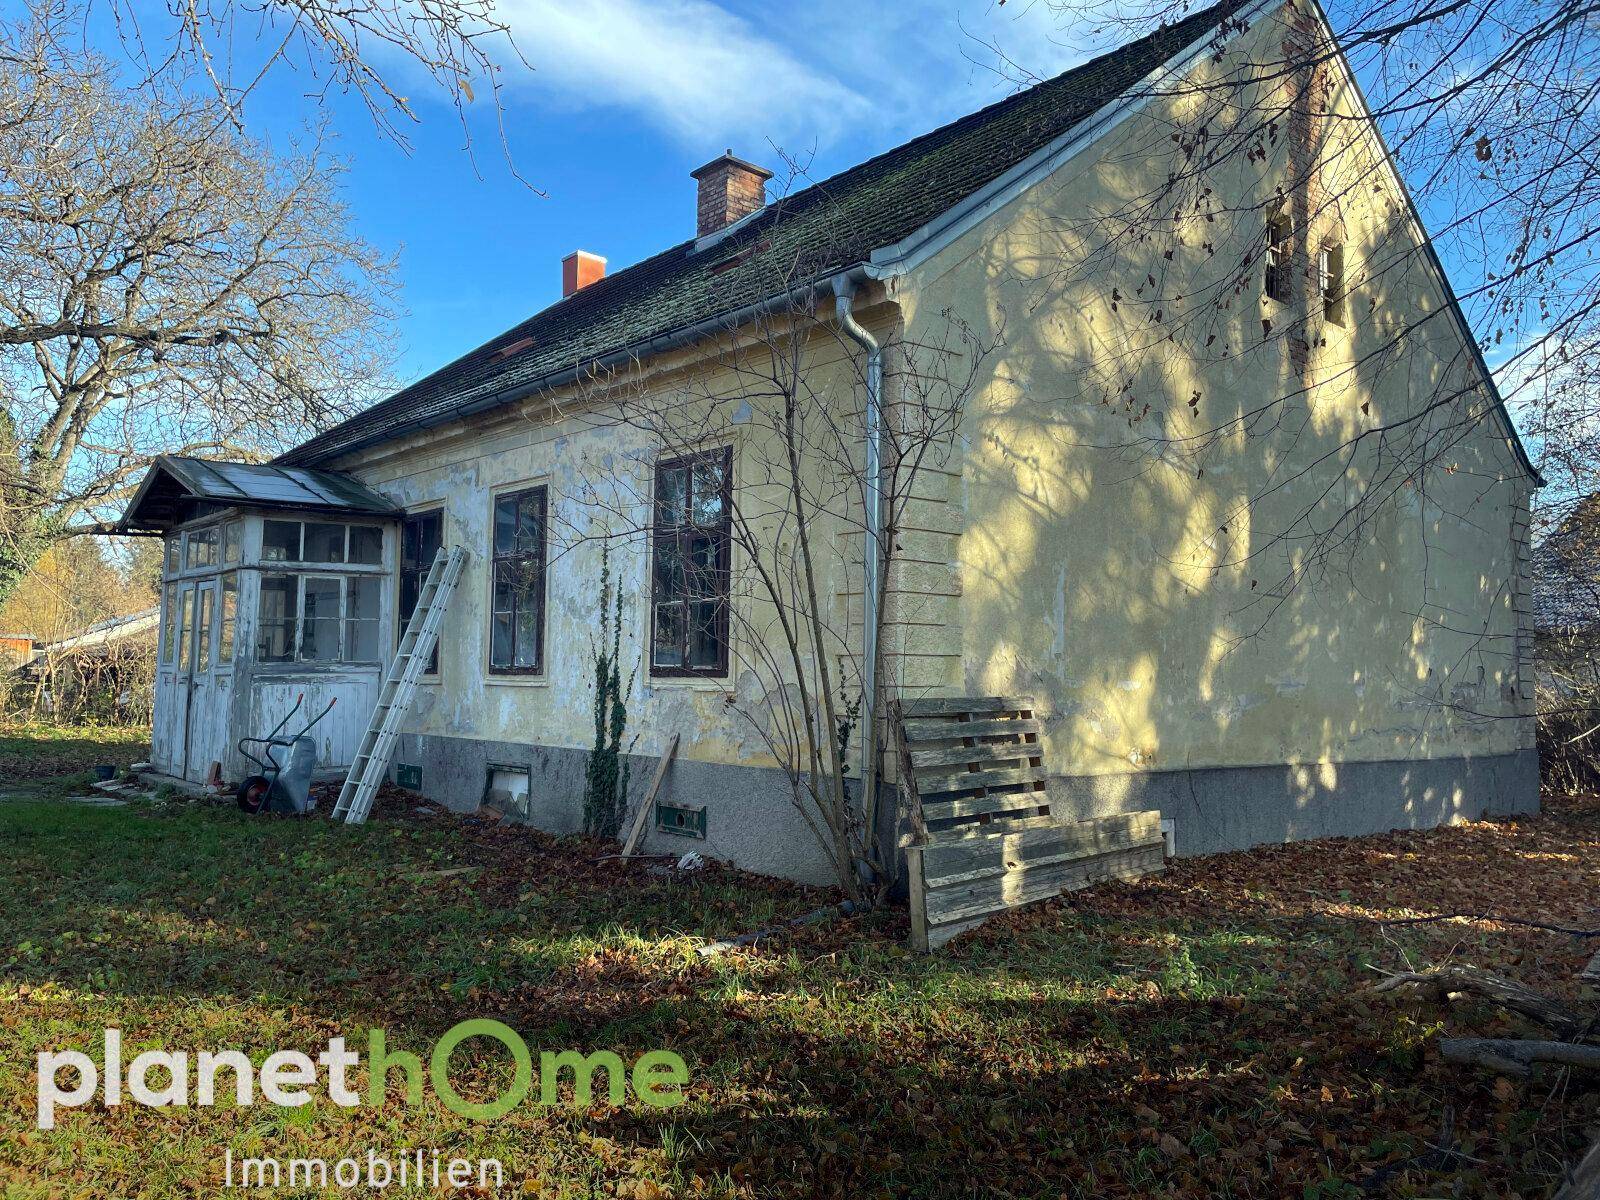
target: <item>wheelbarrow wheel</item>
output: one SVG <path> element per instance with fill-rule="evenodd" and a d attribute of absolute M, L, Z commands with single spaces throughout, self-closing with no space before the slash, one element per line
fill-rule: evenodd
<path fill-rule="evenodd" d="M 236 788 L 236 801 L 239 808 L 247 814 L 255 814 L 261 811 L 267 800 L 272 784 L 263 776 L 256 775 L 245 778 Z"/>

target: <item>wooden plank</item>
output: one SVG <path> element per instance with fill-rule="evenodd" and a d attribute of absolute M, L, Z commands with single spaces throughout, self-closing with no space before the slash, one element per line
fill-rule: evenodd
<path fill-rule="evenodd" d="M 911 925 L 910 943 L 914 950 L 925 952 L 931 949 L 926 918 L 925 887 L 922 872 L 922 849 L 915 844 L 906 848 Z"/>
<path fill-rule="evenodd" d="M 1163 863 L 1160 846 L 1144 846 L 1113 851 L 1065 863 L 1008 872 L 1004 877 L 983 879 L 946 888 L 925 888 L 926 919 L 930 927 L 987 915 L 1050 898 L 1110 878 L 1132 879 L 1160 869 Z"/>
<path fill-rule="evenodd" d="M 915 774 L 910 753 L 903 732 L 904 717 L 898 699 L 890 699 L 889 706 L 894 745 L 898 755 L 898 784 L 904 810 L 903 816 L 909 827 L 910 836 L 918 843 L 927 841 L 929 835 L 916 786 Z"/>
<path fill-rule="evenodd" d="M 970 746 L 951 746 L 913 751 L 910 758 L 914 768 L 921 770 L 934 767 L 1005 761 L 1041 757 L 1043 753 L 1043 745 L 1036 741 L 997 741 L 989 740 Z"/>
<path fill-rule="evenodd" d="M 640 840 L 648 813 L 652 810 L 667 767 L 674 757 L 679 744 L 679 733 L 674 733 L 671 737 L 667 749 L 658 764 L 648 791 L 635 817 L 622 851 L 621 858 L 626 859 L 633 854 Z"/>
<path fill-rule="evenodd" d="M 990 713 L 1034 710 L 1032 698 L 1011 697 L 926 697 L 902 700 L 902 708 L 907 717 L 915 718 L 943 715 L 950 716 L 975 713 Z"/>
<path fill-rule="evenodd" d="M 946 742 L 958 739 L 1042 733 L 1042 725 L 1034 718 L 988 719 L 960 722 L 936 718 L 919 718 L 904 721 L 905 733 L 908 743 Z"/>
<path fill-rule="evenodd" d="M 916 778 L 917 788 L 926 805 L 933 799 L 947 793 L 962 793 L 980 789 L 1046 782 L 1046 774 L 1043 766 L 1028 766 L 940 772 L 918 771 Z M 1042 795 L 1039 803 L 1047 803 L 1047 798 Z"/>
<path fill-rule="evenodd" d="M 916 839 L 908 834 L 903 836 L 900 844 L 901 848 L 914 843 L 925 846 L 959 844 L 972 840 L 995 836 L 999 833 L 1009 834 L 1035 828 L 1058 827 L 1062 822 L 1050 815 L 1025 815 L 1007 814 L 1001 823 L 984 823 L 974 822 L 944 827 L 930 833 L 926 838 Z"/>
<path fill-rule="evenodd" d="M 1003 826 L 980 827 L 988 832 L 946 841 L 933 841 L 925 849 L 923 861 L 925 874 L 935 887 L 969 876 L 975 878 L 1015 865 L 1022 866 L 1065 856 L 1083 857 L 1138 845 L 1161 845 L 1158 812 L 1148 812 L 1016 830 Z"/>
<path fill-rule="evenodd" d="M 925 818 L 929 820 L 944 820 L 1000 813 L 1019 809 L 1028 810 L 1027 815 L 1032 815 L 1032 810 L 1048 806 L 1048 793 L 1037 791 L 997 792 L 985 796 L 946 800 L 923 800 L 922 805 Z"/>

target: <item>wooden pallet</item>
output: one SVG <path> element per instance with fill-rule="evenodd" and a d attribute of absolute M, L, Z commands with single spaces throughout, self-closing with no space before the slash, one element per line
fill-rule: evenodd
<path fill-rule="evenodd" d="M 1030 699 L 1019 697 L 925 699 L 893 703 L 891 715 L 897 737 L 902 794 L 910 830 L 906 842 L 914 949 L 931 950 L 998 913 L 1109 878 L 1131 878 L 1162 869 L 1163 853 L 1159 814 L 1152 810 L 1079 821 L 1063 821 L 1053 813 L 1043 758 L 1042 727 Z"/>

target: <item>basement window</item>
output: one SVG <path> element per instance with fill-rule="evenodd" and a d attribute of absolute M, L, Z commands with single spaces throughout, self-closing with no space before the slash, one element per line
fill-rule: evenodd
<path fill-rule="evenodd" d="M 1287 303 L 1291 297 L 1290 279 L 1293 230 L 1292 218 L 1286 212 L 1278 211 L 1269 218 L 1266 235 L 1265 293 L 1271 300 Z"/>
<path fill-rule="evenodd" d="M 720 676 L 728 671 L 731 539 L 731 447 L 658 463 L 656 472 L 652 548 L 652 605 L 651 672 L 654 676 Z"/>
<path fill-rule="evenodd" d="M 1324 317 L 1331 324 L 1343 326 L 1346 318 L 1344 252 L 1342 245 L 1324 245 L 1319 254 L 1319 273 Z"/>

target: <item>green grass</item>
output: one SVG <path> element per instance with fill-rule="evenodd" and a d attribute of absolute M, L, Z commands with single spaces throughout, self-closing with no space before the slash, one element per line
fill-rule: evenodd
<path fill-rule="evenodd" d="M 1597 825 L 1593 811 L 1414 836 L 1426 856 L 1395 851 L 1393 838 L 1266 851 L 1185 865 L 1154 883 L 1104 889 L 1017 916 L 935 957 L 909 955 L 897 911 L 810 930 L 758 952 L 701 961 L 692 947 L 814 908 L 826 897 L 717 869 L 679 879 L 594 859 L 598 845 L 440 817 L 342 827 L 324 821 L 247 818 L 231 809 L 178 803 L 99 809 L 35 800 L 0 802 L 0 1189 L 6 1199 L 217 1195 L 223 1154 L 334 1157 L 368 1148 L 440 1147 L 455 1155 L 500 1157 L 516 1194 L 559 1196 L 1092 1196 L 1178 1193 L 1246 1197 L 1548 1193 L 1594 1114 L 1593 1096 L 1549 1078 L 1509 1087 L 1444 1069 L 1432 1044 L 1448 1020 L 1496 1028 L 1484 1012 L 1444 1013 L 1362 995 L 1372 964 L 1446 959 L 1546 965 L 1554 980 L 1585 948 L 1541 932 L 1455 924 L 1385 931 L 1339 918 L 1340 906 L 1415 907 L 1499 879 L 1549 919 L 1581 914 L 1596 885 Z M 424 1052 L 451 1024 L 476 1016 L 504 1020 L 536 1049 L 676 1050 L 692 1071 L 687 1103 L 676 1109 L 521 1107 L 493 1123 L 456 1118 L 436 1103 L 338 1109 L 322 1095 L 308 1109 L 87 1107 L 63 1113 L 56 1130 L 34 1130 L 34 1055 L 49 1048 L 97 1051 L 102 1028 L 121 1028 L 129 1058 L 143 1048 L 317 1051 L 335 1034 L 364 1050 L 367 1028 L 384 1027 L 391 1046 Z M 475 1042 L 454 1060 L 464 1092 L 505 1078 L 500 1057 Z"/>
<path fill-rule="evenodd" d="M 148 755 L 151 734 L 147 727 L 61 727 L 49 725 L 0 725 L 0 795 L 22 790 L 17 785 L 42 783 L 53 794 L 91 778 L 94 766 L 108 763 L 121 770 Z"/>

